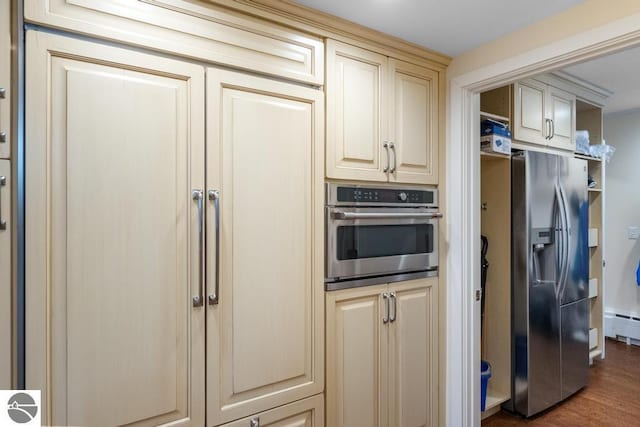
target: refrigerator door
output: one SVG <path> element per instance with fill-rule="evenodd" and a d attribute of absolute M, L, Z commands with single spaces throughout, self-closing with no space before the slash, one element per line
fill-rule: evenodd
<path fill-rule="evenodd" d="M 568 249 L 560 282 L 560 297 L 561 305 L 567 304 L 588 297 L 589 265 L 588 230 L 588 201 L 587 178 L 587 161 L 568 157 L 558 156 L 558 182 L 564 205 L 565 222 L 567 229 L 564 235 Z"/>
<path fill-rule="evenodd" d="M 514 158 L 512 165 L 512 183 L 513 207 L 512 212 L 513 260 L 512 294 L 513 304 L 513 406 L 516 411 L 526 416 L 530 416 L 550 407 L 561 400 L 560 312 L 557 296 L 557 285 L 558 271 L 556 239 L 556 220 L 558 207 L 557 194 L 557 156 L 527 151 L 522 157 Z"/>
<path fill-rule="evenodd" d="M 564 399 L 586 386 L 588 382 L 589 366 L 589 339 L 588 335 L 589 315 L 589 299 L 584 299 L 561 307 L 562 351 L 562 399 Z"/>

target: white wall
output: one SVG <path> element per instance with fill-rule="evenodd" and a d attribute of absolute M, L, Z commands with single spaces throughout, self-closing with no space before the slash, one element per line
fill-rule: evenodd
<path fill-rule="evenodd" d="M 605 247 L 606 268 L 605 273 L 605 310 L 640 317 L 640 288 L 636 283 L 636 271 L 640 257 L 640 240 L 630 240 L 627 236 L 627 227 L 631 225 L 640 226 L 640 111 L 621 113 L 604 117 L 604 134 L 607 144 L 614 146 L 616 151 L 611 161 L 607 166 L 606 179 L 606 202 L 605 224 L 606 228 Z"/>
<path fill-rule="evenodd" d="M 528 55 L 525 62 L 539 61 L 543 62 L 550 57 L 561 55 L 580 46 L 595 43 L 603 39 L 614 37 L 614 33 L 619 30 L 626 33 L 626 29 L 637 30 L 640 13 L 640 0 L 587 0 L 586 1 L 558 14 L 532 24 L 455 57 L 446 72 L 450 78 L 456 77 L 472 71 L 486 67 L 492 68 L 493 73 L 497 75 L 504 71 L 505 67 L 520 65 L 523 56 Z M 613 30 L 609 29 L 605 26 L 615 22 L 620 24 Z"/>

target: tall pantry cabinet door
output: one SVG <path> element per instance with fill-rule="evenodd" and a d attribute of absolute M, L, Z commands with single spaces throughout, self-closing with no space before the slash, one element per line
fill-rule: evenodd
<path fill-rule="evenodd" d="M 552 121 L 552 133 L 549 142 L 549 146 L 571 151 L 575 151 L 575 141 L 574 134 L 576 119 L 576 96 L 550 86 L 548 90 L 549 108 L 548 116 Z"/>
<path fill-rule="evenodd" d="M 407 426 L 438 426 L 438 316 L 437 279 L 431 278 L 390 285 L 391 301 L 391 325 L 389 329 L 389 404 L 389 425 L 394 427 Z"/>
<path fill-rule="evenodd" d="M 326 85 L 327 107 L 326 175 L 330 178 L 375 181 L 387 181 L 387 172 L 389 165 L 389 151 L 384 145 L 388 129 L 386 98 L 387 58 L 382 55 L 332 40 L 327 40 L 327 77 Z"/>
<path fill-rule="evenodd" d="M 27 37 L 26 88 L 26 314 L 26 388 L 43 390 L 43 424 L 104 426 L 123 425 L 204 425 L 204 307 L 194 307 L 192 299 L 199 294 L 199 209 L 191 190 L 204 188 L 204 69 L 194 65 L 127 50 L 29 30 Z"/>
<path fill-rule="evenodd" d="M 514 92 L 515 96 L 514 105 L 514 117 L 513 138 L 518 141 L 527 142 L 542 145 L 547 145 L 547 138 L 550 134 L 550 124 L 546 116 L 546 85 L 542 83 L 532 80 L 524 80 L 514 84 Z"/>
<path fill-rule="evenodd" d="M 324 383 L 323 240 L 323 97 L 320 91 L 229 71 L 209 69 L 207 73 L 207 190 L 212 193 L 207 205 L 208 293 L 207 304 L 207 424 L 216 425 L 253 414 L 322 392 Z"/>
<path fill-rule="evenodd" d="M 434 71 L 401 61 L 389 59 L 390 69 L 390 100 L 391 104 L 390 131 L 391 157 L 390 182 L 419 184 L 438 184 L 438 127 L 439 122 L 438 73 Z"/>
<path fill-rule="evenodd" d="M 12 357 L 12 312 L 11 247 L 11 232 L 12 224 L 10 220 L 11 208 L 11 169 L 9 160 L 0 160 L 0 389 L 8 390 L 13 388 L 11 375 L 12 369 L 11 361 Z"/>
<path fill-rule="evenodd" d="M 327 388 L 326 392 L 327 426 L 338 427 L 383 427 L 388 425 L 388 383 L 388 363 L 387 358 L 389 322 L 389 302 L 386 285 L 379 285 L 327 293 L 326 309 L 327 313 Z"/>

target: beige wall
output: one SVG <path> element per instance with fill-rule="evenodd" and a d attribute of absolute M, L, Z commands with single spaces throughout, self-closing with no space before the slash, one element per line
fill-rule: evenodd
<path fill-rule="evenodd" d="M 587 44 L 589 38 L 586 33 L 592 32 L 595 37 L 598 28 L 619 20 L 625 20 L 631 26 L 639 26 L 640 12 L 640 0 L 589 0 L 566 11 L 538 22 L 455 57 L 447 71 L 448 77 L 452 78 L 506 60 L 510 61 L 522 54 L 573 37 L 582 37 Z M 490 23 L 495 26 L 499 23 Z M 546 55 L 541 55 L 542 60 Z"/>
<path fill-rule="evenodd" d="M 605 286 L 605 310 L 625 314 L 640 315 L 640 288 L 636 283 L 635 274 L 640 258 L 640 240 L 629 240 L 627 234 L 627 227 L 631 225 L 640 226 L 640 193 L 638 189 L 640 178 L 640 111 L 629 113 L 621 113 L 604 119 L 604 133 L 607 143 L 617 148 L 611 162 L 607 165 L 606 182 L 606 214 L 605 222 L 606 230 L 605 247 L 606 261 Z"/>

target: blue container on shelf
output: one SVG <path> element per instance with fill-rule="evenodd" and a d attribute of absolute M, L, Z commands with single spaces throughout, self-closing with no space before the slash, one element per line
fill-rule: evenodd
<path fill-rule="evenodd" d="M 481 411 L 485 411 L 486 403 L 487 390 L 489 378 L 491 377 L 491 368 L 490 364 L 486 361 L 482 360 L 481 363 Z"/>

